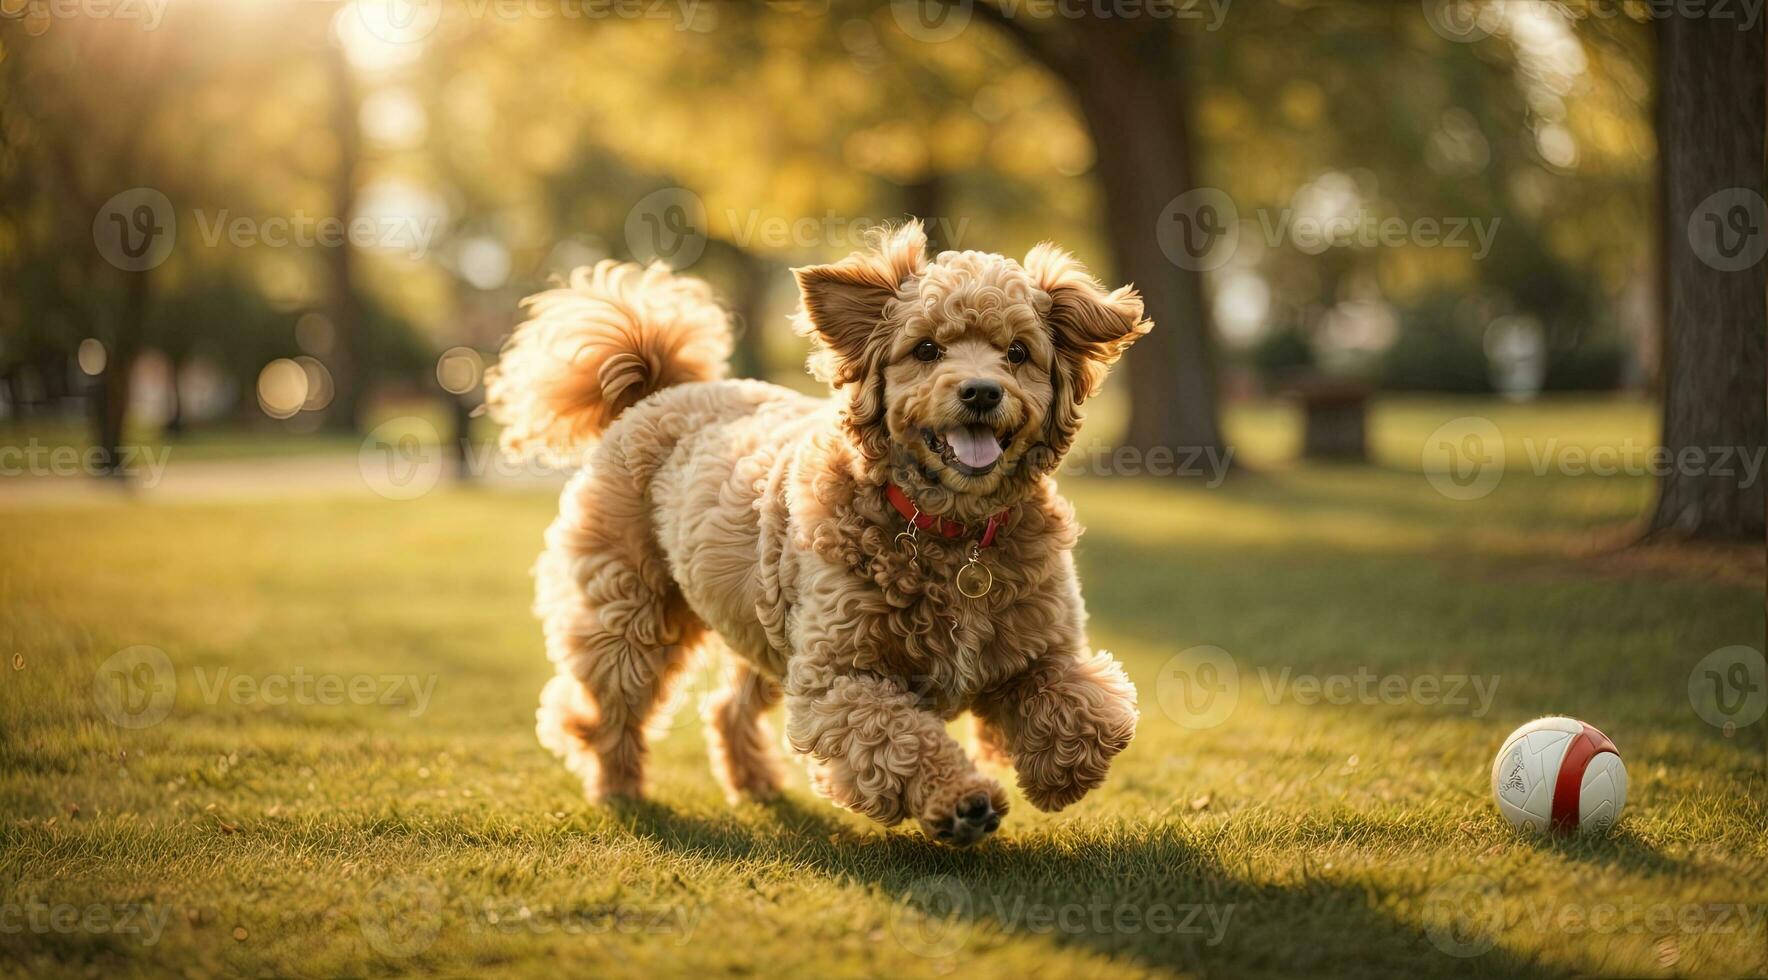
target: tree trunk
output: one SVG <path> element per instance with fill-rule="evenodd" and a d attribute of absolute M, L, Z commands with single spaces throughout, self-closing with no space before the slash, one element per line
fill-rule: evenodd
<path fill-rule="evenodd" d="M 1095 145 L 1100 189 L 1105 203 L 1104 223 L 1120 279 L 1136 284 L 1155 327 L 1126 357 L 1131 399 L 1130 421 L 1124 444 L 1146 452 L 1155 448 L 1222 452 L 1224 447 L 1219 425 L 1211 320 L 1201 272 L 1181 267 L 1166 256 L 1157 237 L 1157 226 L 1170 201 L 1196 187 L 1186 114 L 1187 92 L 1180 73 L 1182 38 L 1166 30 L 1143 31 L 1138 21 L 1076 24 L 1083 51 L 1070 81 Z"/>
<path fill-rule="evenodd" d="M 903 186 L 904 209 L 907 214 L 922 220 L 927 239 L 927 253 L 935 256 L 941 251 L 958 246 L 945 240 L 951 217 L 945 213 L 947 205 L 945 198 L 944 176 L 936 171 L 930 170 L 915 182 Z"/>
<path fill-rule="evenodd" d="M 460 394 L 444 392 L 444 397 L 448 406 L 452 424 L 454 473 L 457 481 L 463 483 L 475 482 L 478 476 L 473 465 L 475 453 L 471 431 L 472 415 L 475 406 L 470 399 L 472 393 Z"/>
<path fill-rule="evenodd" d="M 329 306 L 334 328 L 334 343 L 326 361 L 333 380 L 334 396 L 326 418 L 326 427 L 337 432 L 356 432 L 360 427 L 364 377 L 357 356 L 362 326 L 362 308 L 354 280 L 354 251 L 347 234 L 344 240 L 324 249 L 329 283 Z M 360 156 L 359 110 L 351 68 L 340 46 L 328 46 L 328 67 L 331 99 L 330 128 L 339 148 L 332 176 L 332 215 L 347 228 L 355 211 L 357 166 Z"/>
<path fill-rule="evenodd" d="M 186 426 L 186 416 L 180 382 L 187 358 L 186 352 L 180 350 L 166 351 L 168 360 L 170 409 L 164 428 L 166 437 L 174 440 L 183 436 Z"/>
<path fill-rule="evenodd" d="M 1737 457 L 1758 460 L 1766 442 L 1764 352 L 1768 303 L 1768 268 L 1761 256 L 1768 243 L 1763 211 L 1765 115 L 1763 27 L 1740 32 L 1732 19 L 1668 16 L 1660 23 L 1658 141 L 1661 158 L 1664 301 L 1664 418 L 1662 442 L 1669 456 L 1650 530 L 1684 536 L 1720 539 L 1763 538 L 1765 521 L 1764 473 L 1745 472 Z"/>
<path fill-rule="evenodd" d="M 100 454 L 101 476 L 126 478 L 124 445 L 128 413 L 132 392 L 133 369 L 140 353 L 141 343 L 151 292 L 150 272 L 125 272 L 125 287 L 111 346 L 107 352 L 105 367 L 95 385 L 96 397 L 94 401 L 95 444 Z"/>

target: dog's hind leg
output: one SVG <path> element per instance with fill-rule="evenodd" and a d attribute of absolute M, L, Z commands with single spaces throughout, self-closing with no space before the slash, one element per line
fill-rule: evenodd
<path fill-rule="evenodd" d="M 763 713 L 779 703 L 782 695 L 778 684 L 733 654 L 727 656 L 726 680 L 723 687 L 709 696 L 704 705 L 706 735 L 714 774 L 730 800 L 734 803 L 742 799 L 767 800 L 777 796 L 783 780 L 781 764 Z"/>
<path fill-rule="evenodd" d="M 643 496 L 619 467 L 609 467 L 605 478 L 585 469 L 563 493 L 560 515 L 547 532 L 547 546 L 536 567 L 537 589 L 536 610 L 543 620 L 548 653 L 559 673 L 543 690 L 537 717 L 538 738 L 580 776 L 591 799 L 640 796 L 644 788 L 645 728 L 687 660 L 687 652 L 705 630 L 686 606 L 651 535 Z"/>

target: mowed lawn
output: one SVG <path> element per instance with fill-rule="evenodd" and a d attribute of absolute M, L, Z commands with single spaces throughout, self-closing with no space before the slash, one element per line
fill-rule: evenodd
<path fill-rule="evenodd" d="M 1058 816 L 1016 801 L 997 840 L 961 853 L 838 812 L 808 791 L 799 766 L 783 803 L 728 808 L 708 772 L 696 710 L 708 671 L 695 672 L 654 750 L 652 800 L 619 809 L 595 809 L 532 735 L 535 695 L 550 671 L 529 608 L 529 567 L 555 503 L 548 492 L 444 488 L 412 501 L 385 501 L 360 489 L 226 503 L 147 498 L 0 509 L 0 969 L 21 975 L 342 974 L 1161 976 L 1427 975 L 1758 975 L 1768 972 L 1768 722 L 1722 729 L 1696 711 L 1703 657 L 1765 637 L 1760 555 L 1614 548 L 1651 500 L 1650 477 L 1577 475 L 1564 448 L 1651 444 L 1651 407 L 1605 400 L 1527 407 L 1437 402 L 1392 404 L 1377 414 L 1375 467 L 1279 465 L 1295 443 L 1293 419 L 1272 409 L 1240 415 L 1233 437 L 1261 470 L 1215 489 L 1156 479 L 1064 478 L 1088 531 L 1078 551 L 1095 643 L 1120 655 L 1142 692 L 1142 729 L 1102 790 Z M 1512 833 L 1488 799 L 1490 759 L 1512 727 L 1548 712 L 1581 716 L 1618 742 L 1632 781 L 1624 820 L 1602 839 L 1545 840 Z M 1443 422 L 1477 412 L 1505 435 L 1508 466 L 1488 496 L 1453 500 L 1420 474 L 1420 449 Z"/>

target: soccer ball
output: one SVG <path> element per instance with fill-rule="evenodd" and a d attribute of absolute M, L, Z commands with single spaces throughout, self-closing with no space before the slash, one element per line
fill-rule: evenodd
<path fill-rule="evenodd" d="M 1615 745 L 1599 729 L 1568 717 L 1546 717 L 1522 725 L 1505 740 L 1492 765 L 1491 788 L 1500 813 L 1517 829 L 1533 832 L 1551 829 L 1559 833 L 1606 830 L 1619 818 L 1627 796 L 1627 773 Z"/>

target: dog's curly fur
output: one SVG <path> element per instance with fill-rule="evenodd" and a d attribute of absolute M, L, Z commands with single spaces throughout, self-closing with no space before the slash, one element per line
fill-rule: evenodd
<path fill-rule="evenodd" d="M 1137 726 L 1136 691 L 1114 658 L 1090 650 L 1071 551 L 1081 530 L 1051 478 L 1109 364 L 1150 327 L 1134 289 L 1105 290 L 1065 251 L 1040 245 L 1022 262 L 970 250 L 927 257 L 921 226 L 911 223 L 881 235 L 876 247 L 833 264 L 795 270 L 803 300 L 798 329 L 812 341 L 811 371 L 837 389 L 833 400 L 814 400 L 763 382 L 721 379 L 731 344 L 727 320 L 704 283 L 660 268 L 605 262 L 534 298 L 488 380 L 489 403 L 512 450 L 590 451 L 566 490 L 537 566 L 537 608 L 557 673 L 540 697 L 538 737 L 581 776 L 592 799 L 641 794 L 648 724 L 694 647 L 714 642 L 731 652 L 728 686 L 705 704 L 715 772 L 731 798 L 766 798 L 778 792 L 782 773 L 763 715 L 783 699 L 788 744 L 812 760 L 814 786 L 836 802 L 888 825 L 912 817 L 933 838 L 968 845 L 996 830 L 1009 800 L 945 730 L 948 719 L 970 710 L 985 755 L 1012 764 L 1025 797 L 1042 810 L 1061 810 L 1099 784 Z M 967 525 L 964 539 L 919 533 L 913 558 L 892 543 L 907 524 L 884 497 L 892 480 L 925 512 Z M 993 589 L 977 600 L 962 596 L 953 582 L 984 520 L 1005 513 L 999 539 L 980 556 L 993 574 Z M 995 431 L 1003 452 L 986 473 L 956 462 L 938 434 L 972 422 Z M 998 383 L 1001 404 L 985 415 L 960 402 L 959 384 L 977 378 Z M 934 360 L 916 354 L 924 340 L 938 345 Z"/>

